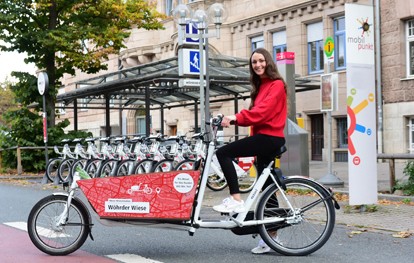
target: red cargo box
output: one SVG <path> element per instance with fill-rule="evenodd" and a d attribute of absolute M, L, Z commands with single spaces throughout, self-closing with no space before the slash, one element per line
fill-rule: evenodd
<path fill-rule="evenodd" d="M 118 177 L 96 178 L 83 180 L 79 180 L 78 184 L 99 216 L 102 218 L 137 219 L 141 218 L 156 219 L 177 219 L 188 220 L 190 217 L 194 200 L 196 189 L 200 175 L 200 171 L 172 171 L 174 172 L 143 174 Z"/>

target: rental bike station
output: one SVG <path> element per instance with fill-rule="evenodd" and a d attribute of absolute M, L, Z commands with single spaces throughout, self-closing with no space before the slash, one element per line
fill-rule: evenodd
<path fill-rule="evenodd" d="M 31 210 L 28 220 L 28 232 L 31 240 L 38 249 L 50 255 L 67 255 L 79 249 L 90 235 L 92 239 L 92 214 L 96 214 L 99 222 L 105 225 L 131 225 L 181 229 L 187 231 L 192 237 L 198 228 L 220 229 L 229 230 L 238 235 L 259 235 L 272 249 L 281 254 L 291 256 L 301 256 L 310 254 L 321 248 L 331 236 L 335 222 L 335 208 L 340 209 L 331 190 L 306 177 L 300 176 L 283 177 L 280 168 L 275 168 L 272 161 L 257 179 L 244 204 L 246 213 L 217 214 L 217 219 L 203 220 L 201 215 L 202 205 L 210 169 L 217 143 L 216 134 L 222 119 L 221 114 L 206 123 L 207 135 L 203 142 L 208 145 L 207 154 L 192 165 L 192 170 L 184 170 L 122 176 L 110 176 L 102 178 L 89 178 L 81 173 L 74 173 L 68 192 L 57 192 L 40 200 Z M 91 212 L 78 196 L 83 193 L 95 211 Z M 274 183 L 262 191 L 263 185 L 270 176 Z M 280 149 L 274 157 L 279 158 L 285 149 Z"/>

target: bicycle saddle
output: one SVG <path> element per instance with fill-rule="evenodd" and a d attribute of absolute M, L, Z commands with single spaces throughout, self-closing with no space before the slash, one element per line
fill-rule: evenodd
<path fill-rule="evenodd" d="M 287 149 L 286 145 L 283 145 L 275 154 L 275 158 L 280 159 L 283 153 L 287 151 Z"/>

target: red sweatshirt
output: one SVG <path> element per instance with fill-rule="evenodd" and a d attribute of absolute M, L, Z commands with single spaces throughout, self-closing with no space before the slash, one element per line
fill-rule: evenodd
<path fill-rule="evenodd" d="M 284 129 L 287 117 L 287 98 L 283 82 L 280 80 L 272 80 L 265 77 L 262 81 L 259 92 L 256 98 L 254 105 L 250 110 L 244 109 L 236 114 L 237 121 L 237 125 L 242 126 L 252 126 L 252 135 L 258 134 L 262 134 L 280 137 L 284 137 Z"/>

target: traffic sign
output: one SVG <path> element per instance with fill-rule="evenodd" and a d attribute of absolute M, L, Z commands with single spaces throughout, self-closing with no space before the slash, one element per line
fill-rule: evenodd
<path fill-rule="evenodd" d="M 325 55 L 329 58 L 331 57 L 334 51 L 334 41 L 332 37 L 327 37 L 325 41 L 324 48 Z"/>

